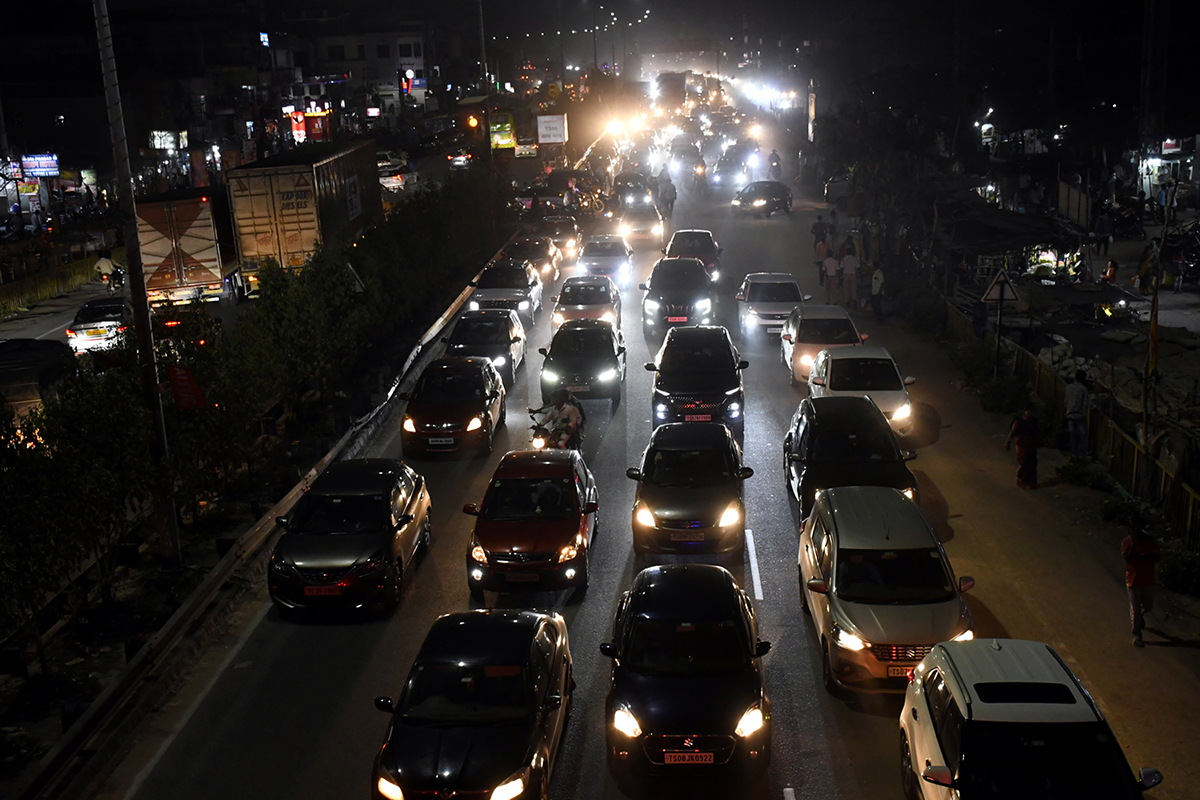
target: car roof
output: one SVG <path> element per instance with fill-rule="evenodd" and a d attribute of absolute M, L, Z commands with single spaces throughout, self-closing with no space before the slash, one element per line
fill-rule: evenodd
<path fill-rule="evenodd" d="M 652 432 L 649 446 L 659 450 L 706 449 L 723 449 L 730 445 L 730 430 L 722 423 L 702 423 L 664 423 Z"/>
<path fill-rule="evenodd" d="M 875 359 L 895 361 L 885 347 L 864 345 L 852 348 L 836 347 L 827 349 L 827 358 L 835 360 L 852 359 Z"/>
<path fill-rule="evenodd" d="M 666 342 L 701 342 L 706 343 L 717 337 L 723 342 L 729 342 L 728 331 L 722 326 L 710 326 L 683 326 L 673 328 L 667 333 Z"/>
<path fill-rule="evenodd" d="M 642 570 L 635 578 L 630 590 L 630 610 L 634 615 L 670 619 L 685 616 L 689 619 L 725 619 L 741 615 L 737 603 L 739 586 L 726 568 L 714 565 L 688 563 L 656 566 Z"/>
<path fill-rule="evenodd" d="M 832 488 L 822 492 L 819 502 L 832 520 L 840 548 L 861 549 L 921 549 L 935 546 L 938 540 L 927 520 L 916 505 L 895 488 L 876 486 L 851 486 Z"/>
<path fill-rule="evenodd" d="M 704 262 L 696 257 L 665 257 L 661 258 L 652 266 L 652 273 L 660 267 L 664 267 L 669 268 L 681 265 L 688 265 L 704 269 Z"/>
<path fill-rule="evenodd" d="M 886 421 L 877 405 L 868 395 L 833 395 L 806 399 L 801 402 L 810 406 L 819 426 L 827 424 L 834 428 L 841 429 L 861 427 L 881 420 Z"/>
<path fill-rule="evenodd" d="M 478 374 L 483 367 L 491 363 L 490 359 L 481 357 L 444 357 L 433 360 L 423 371 L 421 376 L 435 372 L 440 372 L 470 374 Z"/>
<path fill-rule="evenodd" d="M 588 238 L 586 243 L 599 242 L 624 242 L 624 237 L 618 234 L 593 234 Z"/>
<path fill-rule="evenodd" d="M 849 319 L 849 315 L 845 308 L 834 305 L 824 305 L 824 304 L 812 305 L 806 304 L 797 306 L 801 318 L 813 318 L 817 319 L 826 318 L 842 318 Z"/>
<path fill-rule="evenodd" d="M 710 237 L 714 237 L 711 231 L 706 229 L 677 229 L 672 235 L 672 239 L 681 234 L 706 234 Z"/>
<path fill-rule="evenodd" d="M 549 244 L 551 242 L 550 237 L 542 235 L 529 235 L 515 239 L 512 244 L 539 244 L 544 246 Z"/>
<path fill-rule="evenodd" d="M 575 457 L 573 451 L 561 449 L 510 451 L 503 456 L 494 473 L 493 478 L 548 478 L 563 477 L 571 474 Z"/>
<path fill-rule="evenodd" d="M 502 269 L 507 268 L 532 269 L 531 263 L 526 259 L 506 258 L 494 260 L 486 269 Z"/>
<path fill-rule="evenodd" d="M 778 273 L 761 272 L 757 273 L 749 273 L 744 280 L 748 283 L 789 283 L 798 284 L 797 279 L 789 273 Z"/>
<path fill-rule="evenodd" d="M 531 611 L 491 609 L 480 609 L 443 615 L 433 623 L 417 655 L 416 663 L 451 662 L 466 664 L 526 663 L 530 657 L 532 641 L 542 621 L 550 619 L 549 615 Z"/>
<path fill-rule="evenodd" d="M 515 311 L 508 309 L 480 309 L 462 312 L 459 323 L 475 320 L 502 321 L 501 320 L 510 322 L 517 316 Z"/>
<path fill-rule="evenodd" d="M 564 281 L 564 287 L 568 285 L 575 286 L 608 286 L 613 285 L 613 281 L 607 276 L 599 275 L 595 276 L 591 275 L 585 275 L 581 276 L 576 276 L 568 278 Z"/>
<path fill-rule="evenodd" d="M 995 721 L 1051 722 L 1094 722 L 1103 718 L 1090 697 L 1054 649 L 1045 643 L 1027 640 L 979 638 L 969 642 L 948 642 L 937 645 L 935 651 L 941 660 L 951 665 L 949 684 L 969 707 L 968 715 L 972 720 Z M 1022 702 L 1022 689 L 1027 689 L 1029 684 L 1052 684 L 1061 698 L 1060 702 Z M 1003 702 L 983 702 L 978 684 L 1004 684 L 1024 684 L 1010 687 Z M 1067 701 L 1067 694 L 1074 702 Z"/>
<path fill-rule="evenodd" d="M 326 468 L 310 487 L 308 492 L 317 495 L 365 495 L 386 494 L 390 492 L 396 476 L 403 468 L 403 463 L 390 459 L 354 459 L 335 463 Z"/>

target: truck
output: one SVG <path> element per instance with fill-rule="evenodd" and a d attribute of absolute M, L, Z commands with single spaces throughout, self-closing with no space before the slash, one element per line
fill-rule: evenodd
<path fill-rule="evenodd" d="M 303 267 L 322 243 L 337 239 L 348 240 L 356 236 L 383 211 L 374 141 L 367 140 L 351 143 L 319 143 L 307 145 L 227 172 L 227 179 L 240 272 L 247 294 L 257 293 L 259 270 L 271 260 L 286 269 Z"/>
<path fill-rule="evenodd" d="M 654 86 L 654 99 L 656 107 L 665 109 L 667 113 L 679 113 L 683 111 L 687 95 L 687 85 L 690 71 L 685 73 L 673 72 L 662 72 L 657 75 Z"/>
<path fill-rule="evenodd" d="M 227 290 L 235 298 L 244 288 L 235 246 L 227 196 L 223 187 L 203 187 L 173 191 L 137 202 L 138 233 L 148 298 L 152 307 L 186 304 L 199 301 L 218 301 Z"/>

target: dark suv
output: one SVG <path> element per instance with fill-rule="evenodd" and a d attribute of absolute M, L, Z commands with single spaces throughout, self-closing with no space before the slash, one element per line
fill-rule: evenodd
<path fill-rule="evenodd" d="M 648 282 L 638 285 L 645 293 L 642 302 L 644 335 L 660 334 L 677 325 L 708 325 L 715 317 L 716 296 L 703 262 L 693 258 L 662 258 L 655 264 Z"/>
<path fill-rule="evenodd" d="M 620 403 L 623 382 L 626 374 L 626 360 L 623 336 L 611 323 L 598 320 L 583 319 L 565 322 L 554 335 L 549 348 L 540 348 L 539 353 L 545 356 L 541 373 L 541 393 L 543 405 L 548 404 L 554 391 L 562 387 L 582 399 L 610 399 L 614 407 Z"/>
<path fill-rule="evenodd" d="M 654 361 L 644 364 L 647 371 L 657 372 L 652 397 L 652 423 L 654 427 L 669 422 L 720 422 L 728 426 L 739 439 L 743 433 L 744 413 L 744 390 L 741 373 L 750 364 L 741 359 L 725 328 L 717 326 L 701 326 L 671 329 Z"/>

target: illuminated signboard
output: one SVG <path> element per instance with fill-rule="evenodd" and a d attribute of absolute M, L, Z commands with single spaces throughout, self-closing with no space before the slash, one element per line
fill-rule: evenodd
<path fill-rule="evenodd" d="M 512 114 L 492 113 L 489 122 L 491 143 L 493 149 L 515 148 L 516 140 Z"/>
<path fill-rule="evenodd" d="M 21 169 L 26 177 L 57 177 L 60 173 L 56 154 L 42 154 L 41 155 L 25 156 L 21 157 Z"/>

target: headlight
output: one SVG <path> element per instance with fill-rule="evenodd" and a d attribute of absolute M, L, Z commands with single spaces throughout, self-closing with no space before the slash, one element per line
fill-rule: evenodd
<path fill-rule="evenodd" d="M 766 205 L 767 200 L 759 198 L 753 201 L 752 205 L 755 207 L 761 207 Z"/>
<path fill-rule="evenodd" d="M 642 734 L 642 730 L 636 718 L 627 710 L 623 708 L 618 708 L 613 715 L 613 724 L 616 729 L 627 737 L 632 738 L 638 737 Z"/>
<path fill-rule="evenodd" d="M 481 416 L 476 416 L 470 420 L 467 426 L 466 430 L 469 432 L 481 429 L 483 425 Z"/>
<path fill-rule="evenodd" d="M 969 629 L 952 638 L 954 639 L 952 640 L 958 642 L 972 641 L 974 638 L 974 634 L 972 630 Z"/>
<path fill-rule="evenodd" d="M 749 709 L 743 714 L 736 727 L 735 732 L 737 736 L 744 738 L 749 736 L 762 728 L 764 724 L 764 716 L 760 708 L 756 706 Z"/>
<path fill-rule="evenodd" d="M 523 777 L 518 776 L 509 780 L 495 789 L 491 792 L 490 800 L 512 800 L 522 794 L 525 786 Z"/>
<path fill-rule="evenodd" d="M 503 367 L 506 363 L 506 358 L 502 356 L 490 359 L 492 366 L 496 368 Z"/>
<path fill-rule="evenodd" d="M 380 552 L 375 554 L 357 567 L 360 574 L 369 574 L 378 571 L 386 566 L 387 560 L 386 553 Z"/>
<path fill-rule="evenodd" d="M 620 270 L 623 272 L 630 272 L 632 269 L 632 265 L 630 261 L 626 261 L 621 263 Z"/>
<path fill-rule="evenodd" d="M 915 498 L 915 493 L 914 489 L 910 488 L 902 489 L 902 494 L 909 499 L 912 500 Z"/>
<path fill-rule="evenodd" d="M 551 266 L 551 264 L 550 263 L 546 263 L 543 267 L 542 271 L 544 275 L 545 274 L 549 274 Z"/>
<path fill-rule="evenodd" d="M 569 249 L 574 249 L 577 243 L 575 239 L 568 239 L 565 245 Z"/>
<path fill-rule="evenodd" d="M 573 559 L 578 556 L 578 548 L 572 543 L 561 548 L 558 554 L 558 563 L 562 563 Z"/>
<path fill-rule="evenodd" d="M 695 305 L 696 311 L 701 314 L 707 314 L 711 312 L 712 304 L 710 299 L 701 299 Z"/>
<path fill-rule="evenodd" d="M 395 783 L 386 775 L 380 775 L 377 782 L 377 789 L 379 793 L 390 800 L 404 800 L 404 795 L 399 786 Z"/>
<path fill-rule="evenodd" d="M 731 205 L 736 206 L 740 206 L 741 204 L 741 200 L 737 198 L 735 198 L 731 201 Z"/>
<path fill-rule="evenodd" d="M 719 280 L 720 274 L 719 270 L 714 270 L 710 275 L 710 281 L 715 282 Z"/>
<path fill-rule="evenodd" d="M 620 235 L 625 236 L 629 235 L 631 231 L 630 226 L 622 223 L 619 227 L 619 231 Z"/>
<path fill-rule="evenodd" d="M 554 324 L 562 324 L 565 320 L 564 315 L 560 312 L 555 311 L 552 316 L 552 320 Z"/>
<path fill-rule="evenodd" d="M 860 651 L 869 646 L 865 640 L 858 636 L 850 633 L 839 628 L 836 633 L 836 643 L 841 648 L 853 651 Z"/>
<path fill-rule="evenodd" d="M 405 416 L 402 427 L 404 431 L 412 433 L 416 432 L 415 422 L 411 417 Z"/>
<path fill-rule="evenodd" d="M 609 311 L 602 314 L 601 321 L 607 322 L 611 323 L 615 321 L 615 317 L 613 312 Z"/>
<path fill-rule="evenodd" d="M 718 523 L 718 527 L 724 527 L 732 525 L 738 522 L 741 516 L 737 503 L 731 503 L 722 514 Z"/>
<path fill-rule="evenodd" d="M 548 369 L 543 369 L 541 375 L 541 379 L 545 382 L 557 383 L 559 379 L 558 374 Z"/>
<path fill-rule="evenodd" d="M 608 369 L 598 375 L 598 380 L 602 382 L 607 382 L 613 380 L 617 375 L 617 369 Z"/>
<path fill-rule="evenodd" d="M 906 403 L 895 411 L 891 418 L 894 420 L 902 420 L 908 418 L 911 414 L 911 403 Z"/>
<path fill-rule="evenodd" d="M 648 508 L 643 505 L 640 505 L 636 512 L 635 518 L 639 524 L 649 527 L 656 527 L 656 520 L 653 514 Z"/>
<path fill-rule="evenodd" d="M 469 301 L 468 306 L 469 310 L 479 310 L 480 307 L 478 301 Z"/>
<path fill-rule="evenodd" d="M 759 162 L 758 154 L 751 154 L 747 159 L 746 163 L 751 167 L 757 167 Z"/>
<path fill-rule="evenodd" d="M 656 417 L 661 420 L 665 420 L 667 416 L 668 408 L 665 404 L 658 404 L 656 407 Z"/>
<path fill-rule="evenodd" d="M 534 450 L 543 449 L 546 444 L 546 440 L 542 437 L 538 436 L 531 439 L 531 445 Z"/>
<path fill-rule="evenodd" d="M 713 182 L 716 183 L 720 183 L 722 177 L 718 174 L 714 174 L 713 178 Z"/>
<path fill-rule="evenodd" d="M 802 365 L 811 367 L 814 360 L 812 356 L 808 354 L 801 355 L 800 362 Z"/>
<path fill-rule="evenodd" d="M 644 202 L 651 202 L 652 198 L 651 194 L 647 193 L 644 197 Z"/>
<path fill-rule="evenodd" d="M 652 233 L 655 235 L 661 235 L 663 232 L 663 226 L 660 224 L 655 224 L 652 229 Z"/>
<path fill-rule="evenodd" d="M 643 306 L 646 311 L 651 313 L 655 312 L 659 309 L 660 303 L 656 300 L 650 299 L 646 299 Z"/>
<path fill-rule="evenodd" d="M 521 301 L 518 306 L 518 309 L 523 311 L 529 309 L 530 305 L 529 301 Z"/>
<path fill-rule="evenodd" d="M 471 555 L 472 559 L 482 564 L 487 564 L 488 561 L 486 552 L 481 545 L 475 545 L 471 550 Z"/>

